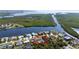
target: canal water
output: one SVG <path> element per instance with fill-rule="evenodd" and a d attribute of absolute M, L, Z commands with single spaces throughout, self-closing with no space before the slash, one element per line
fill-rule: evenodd
<path fill-rule="evenodd" d="M 1 30 L 0 33 L 0 37 L 5 37 L 16 36 L 26 34 L 34 32 L 39 32 L 43 31 L 41 32 L 46 31 L 55 30 L 54 27 L 30 27 L 26 28 L 19 28 L 13 29 Z"/>

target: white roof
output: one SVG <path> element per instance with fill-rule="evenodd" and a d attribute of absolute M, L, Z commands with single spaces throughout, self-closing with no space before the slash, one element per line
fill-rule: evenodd
<path fill-rule="evenodd" d="M 63 36 L 63 34 L 59 33 L 60 36 Z"/>
<path fill-rule="evenodd" d="M 32 35 L 36 35 L 38 34 L 33 32 Z"/>
<path fill-rule="evenodd" d="M 63 38 L 70 39 L 72 37 L 66 36 Z"/>
<path fill-rule="evenodd" d="M 21 36 L 17 36 L 20 38 L 24 37 L 22 34 Z"/>
<path fill-rule="evenodd" d="M 25 43 L 29 42 L 31 41 L 27 40 L 25 41 L 23 42 Z"/>
<path fill-rule="evenodd" d="M 45 33 L 49 33 L 49 31 L 45 31 Z"/>
<path fill-rule="evenodd" d="M 17 46 L 18 45 L 22 44 L 22 42 L 18 40 L 17 42 Z"/>
<path fill-rule="evenodd" d="M 27 34 L 26 36 L 33 36 L 31 34 Z"/>
<path fill-rule="evenodd" d="M 16 36 L 12 36 L 11 38 L 18 38 Z"/>

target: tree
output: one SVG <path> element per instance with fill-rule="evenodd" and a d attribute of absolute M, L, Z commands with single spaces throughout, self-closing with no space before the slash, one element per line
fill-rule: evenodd
<path fill-rule="evenodd" d="M 50 48 L 54 47 L 52 48 L 57 49 L 64 47 L 62 46 L 67 46 L 67 44 L 68 43 L 64 42 L 64 39 L 59 37 L 57 39 L 51 36 L 49 39 L 49 44 Z"/>
<path fill-rule="evenodd" d="M 63 37 L 58 36 L 58 38 L 57 38 L 54 36 L 50 36 L 48 39 L 48 43 L 46 44 L 31 44 L 34 49 L 59 49 L 64 47 L 62 46 L 67 46 L 67 42 L 65 42 Z"/>

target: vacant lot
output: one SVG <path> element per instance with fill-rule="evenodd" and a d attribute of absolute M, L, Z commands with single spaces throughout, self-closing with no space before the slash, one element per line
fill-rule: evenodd
<path fill-rule="evenodd" d="M 51 22 L 52 17 L 50 16 L 52 15 L 46 14 L 32 14 L 34 15 L 21 16 L 10 18 L 4 18 L 0 19 L 0 24 L 2 24 L 13 23 L 22 25 L 26 27 L 37 26 L 55 26 L 55 23 L 53 22 Z"/>

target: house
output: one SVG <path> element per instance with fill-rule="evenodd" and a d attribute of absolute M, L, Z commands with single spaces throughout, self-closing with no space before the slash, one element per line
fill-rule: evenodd
<path fill-rule="evenodd" d="M 64 39 L 67 40 L 71 39 L 71 37 L 69 36 L 65 36 Z"/>
<path fill-rule="evenodd" d="M 49 34 L 46 34 L 47 37 L 49 37 Z"/>
<path fill-rule="evenodd" d="M 26 44 L 26 47 L 24 48 L 28 49 L 32 49 L 32 47 L 30 43 L 28 41 Z"/>
<path fill-rule="evenodd" d="M 17 39 L 17 37 L 16 36 L 12 36 L 11 39 Z"/>
<path fill-rule="evenodd" d="M 62 37 L 65 36 L 63 34 L 59 33 L 58 35 Z"/>
<path fill-rule="evenodd" d="M 47 36 L 42 36 L 44 37 L 37 35 L 39 36 L 33 36 L 33 38 L 31 40 L 32 43 L 35 44 L 43 44 L 47 43 Z"/>
<path fill-rule="evenodd" d="M 48 38 L 50 37 L 46 36 L 42 36 L 43 41 L 44 39 L 44 44 L 48 44 Z"/>
<path fill-rule="evenodd" d="M 2 28 L 5 27 L 3 24 L 1 26 Z"/>
<path fill-rule="evenodd" d="M 22 40 L 24 38 L 19 38 L 19 40 Z"/>
<path fill-rule="evenodd" d="M 5 24 L 5 27 L 8 27 L 8 24 Z"/>
<path fill-rule="evenodd" d="M 26 34 L 26 38 L 27 37 L 30 39 L 32 39 L 32 35 L 30 34 Z"/>
<path fill-rule="evenodd" d="M 3 38 L 1 38 L 2 43 L 4 41 L 6 40 Z"/>
<path fill-rule="evenodd" d="M 24 37 L 26 38 L 23 38 L 23 43 L 27 43 L 30 42 L 28 37 Z"/>
<path fill-rule="evenodd" d="M 9 38 L 8 37 L 4 37 L 0 39 L 3 40 L 1 41 L 6 40 L 6 42 Z"/>
<path fill-rule="evenodd" d="M 38 35 L 38 34 L 33 32 L 32 35 L 33 36 Z"/>
<path fill-rule="evenodd" d="M 16 45 L 22 45 L 23 44 L 21 40 L 18 40 L 16 43 Z"/>
<path fill-rule="evenodd" d="M 22 35 L 20 36 L 17 37 L 19 38 L 23 38 L 25 36 Z"/>
<path fill-rule="evenodd" d="M 43 35 L 45 33 L 41 32 L 36 33 L 39 35 Z"/>
<path fill-rule="evenodd" d="M 53 33 L 48 34 L 51 36 L 53 36 Z"/>
<path fill-rule="evenodd" d="M 32 37 L 31 41 L 33 44 L 37 44 L 41 43 L 42 39 L 41 36 L 33 36 L 33 39 Z"/>
<path fill-rule="evenodd" d="M 49 34 L 49 31 L 45 31 L 44 33 Z"/>

